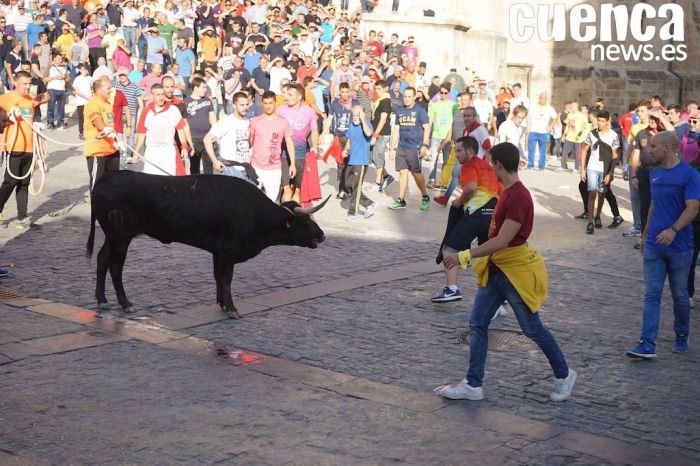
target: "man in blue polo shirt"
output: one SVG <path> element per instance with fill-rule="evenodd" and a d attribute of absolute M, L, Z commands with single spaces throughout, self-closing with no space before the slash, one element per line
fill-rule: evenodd
<path fill-rule="evenodd" d="M 427 155 L 430 141 L 430 123 L 428 114 L 423 108 L 415 104 L 416 90 L 412 87 L 408 87 L 403 94 L 404 105 L 396 109 L 395 126 L 387 153 L 390 159 L 395 159 L 395 168 L 400 177 L 399 197 L 388 207 L 393 210 L 406 208 L 405 196 L 408 186 L 408 175 L 410 171 L 422 195 L 420 210 L 425 210 L 429 208 L 430 202 L 427 192 L 424 177 L 421 170 L 421 159 Z"/>
<path fill-rule="evenodd" d="M 656 357 L 656 339 L 658 334 L 660 315 L 660 302 L 664 283 L 667 274 L 673 300 L 675 341 L 671 352 L 684 353 L 688 348 L 689 318 L 690 306 L 687 288 L 688 273 L 693 253 L 693 230 L 691 224 L 698 212 L 700 204 L 700 176 L 692 167 L 679 161 L 676 155 L 678 142 L 673 132 L 664 130 L 651 138 L 651 157 L 657 166 L 651 173 L 651 205 L 641 243 L 643 258 L 645 289 L 642 330 L 639 345 L 626 353 L 632 359 L 651 359 Z"/>

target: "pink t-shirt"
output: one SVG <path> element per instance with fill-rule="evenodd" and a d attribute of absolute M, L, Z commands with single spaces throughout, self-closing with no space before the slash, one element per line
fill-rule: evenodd
<path fill-rule="evenodd" d="M 101 25 L 97 24 L 89 24 L 86 28 L 87 42 L 88 48 L 98 48 L 102 47 L 102 37 L 98 34 L 100 31 L 104 31 L 104 29 Z"/>
<path fill-rule="evenodd" d="M 250 135 L 253 141 L 251 152 L 251 163 L 255 168 L 268 169 L 275 169 L 281 167 L 281 158 L 282 144 L 285 138 L 292 136 L 292 131 L 289 122 L 284 118 L 274 114 L 271 119 L 266 115 L 261 115 L 252 119 L 250 126 Z"/>
<path fill-rule="evenodd" d="M 117 48 L 114 52 L 112 59 L 113 59 L 116 69 L 119 69 L 120 67 L 124 67 L 131 71 L 133 70 L 133 66 L 130 59 L 130 56 L 120 48 Z"/>
<path fill-rule="evenodd" d="M 309 150 L 308 139 L 309 135 L 313 129 L 317 129 L 317 116 L 314 110 L 307 105 L 303 104 L 298 109 L 287 105 L 282 106 L 277 109 L 277 114 L 287 120 L 291 127 L 295 151 L 295 159 L 300 160 L 305 159 L 306 155 Z"/>

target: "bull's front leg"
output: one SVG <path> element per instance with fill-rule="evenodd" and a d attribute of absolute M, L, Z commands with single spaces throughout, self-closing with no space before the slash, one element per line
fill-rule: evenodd
<path fill-rule="evenodd" d="M 98 304 L 98 310 L 109 310 L 109 305 L 105 293 L 105 286 L 107 270 L 108 270 L 110 262 L 110 253 L 108 243 L 105 239 L 105 241 L 97 256 L 97 265 L 96 290 L 95 294 Z"/>
<path fill-rule="evenodd" d="M 222 275 L 221 277 L 222 281 L 221 285 L 222 289 L 223 307 L 224 311 L 227 312 L 228 316 L 233 319 L 239 319 L 241 317 L 233 303 L 231 292 L 231 284 L 233 276 L 234 263 L 233 259 L 227 258 L 222 260 L 221 268 L 222 270 Z"/>

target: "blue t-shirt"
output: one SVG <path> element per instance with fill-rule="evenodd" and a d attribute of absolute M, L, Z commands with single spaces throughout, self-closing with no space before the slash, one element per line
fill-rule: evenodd
<path fill-rule="evenodd" d="M 398 107 L 395 112 L 395 124 L 399 126 L 400 130 L 398 148 L 414 150 L 419 150 L 423 142 L 423 136 L 424 130 L 423 126 L 429 122 L 429 118 L 427 113 L 423 108 L 415 104 L 410 108 L 403 106 Z"/>
<path fill-rule="evenodd" d="M 321 25 L 322 34 L 320 38 L 320 41 L 327 44 L 332 42 L 334 26 L 332 24 L 323 22 Z"/>
<path fill-rule="evenodd" d="M 194 52 L 190 49 L 184 49 L 178 48 L 175 53 L 176 55 L 176 62 L 180 68 L 180 75 L 187 77 L 190 77 L 192 74 L 192 62 L 196 62 L 196 58 Z"/>
<path fill-rule="evenodd" d="M 30 52 L 35 44 L 39 42 L 39 37 L 40 33 L 45 32 L 45 28 L 44 25 L 39 25 L 35 23 L 31 23 L 26 27 L 27 41 Z"/>
<path fill-rule="evenodd" d="M 260 60 L 262 56 L 259 52 L 255 52 L 251 53 L 244 53 L 244 67 L 251 75 L 255 69 L 259 66 Z"/>
<path fill-rule="evenodd" d="M 351 119 L 347 133 L 350 144 L 350 148 L 348 165 L 360 166 L 361 165 L 368 166 L 369 161 L 371 133 L 368 137 L 364 132 L 362 124 L 354 124 Z M 372 128 L 371 121 L 366 116 L 366 121 L 370 128 Z"/>
<path fill-rule="evenodd" d="M 149 35 L 146 39 L 147 45 L 147 49 L 146 64 L 163 64 L 164 60 L 162 53 L 157 53 L 156 50 L 161 50 L 167 48 L 167 44 L 163 38 L 159 36 L 153 37 Z"/>
<path fill-rule="evenodd" d="M 664 246 L 657 243 L 656 238 L 662 231 L 669 228 L 679 217 L 686 207 L 685 202 L 689 200 L 700 200 L 700 176 L 692 167 L 682 162 L 670 169 L 662 167 L 655 167 L 650 174 L 651 186 L 651 194 L 653 205 L 653 215 L 649 220 L 649 224 L 645 246 L 663 250 L 680 251 L 692 250 L 694 246 L 693 230 L 690 224 L 677 233 L 674 240 L 670 246 Z"/>
<path fill-rule="evenodd" d="M 351 108 L 347 108 L 340 104 L 339 100 L 335 99 L 330 105 L 330 113 L 333 117 L 331 132 L 336 136 L 345 137 L 352 117 Z M 357 101 L 353 99 L 350 106 L 358 105 Z"/>

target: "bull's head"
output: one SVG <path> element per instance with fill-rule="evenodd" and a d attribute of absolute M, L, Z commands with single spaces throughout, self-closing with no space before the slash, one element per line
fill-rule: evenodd
<path fill-rule="evenodd" d="M 0 134 L 4 133 L 5 128 L 11 123 L 8 115 L 6 111 L 1 109 L 0 110 Z"/>
<path fill-rule="evenodd" d="M 289 213 L 287 220 L 287 229 L 289 244 L 305 247 L 315 248 L 324 241 L 325 237 L 323 232 L 318 225 L 313 219 L 311 215 L 321 209 L 329 201 L 330 195 L 324 201 L 315 207 L 307 208 L 303 208 L 295 202 L 285 202 L 280 206 Z"/>

